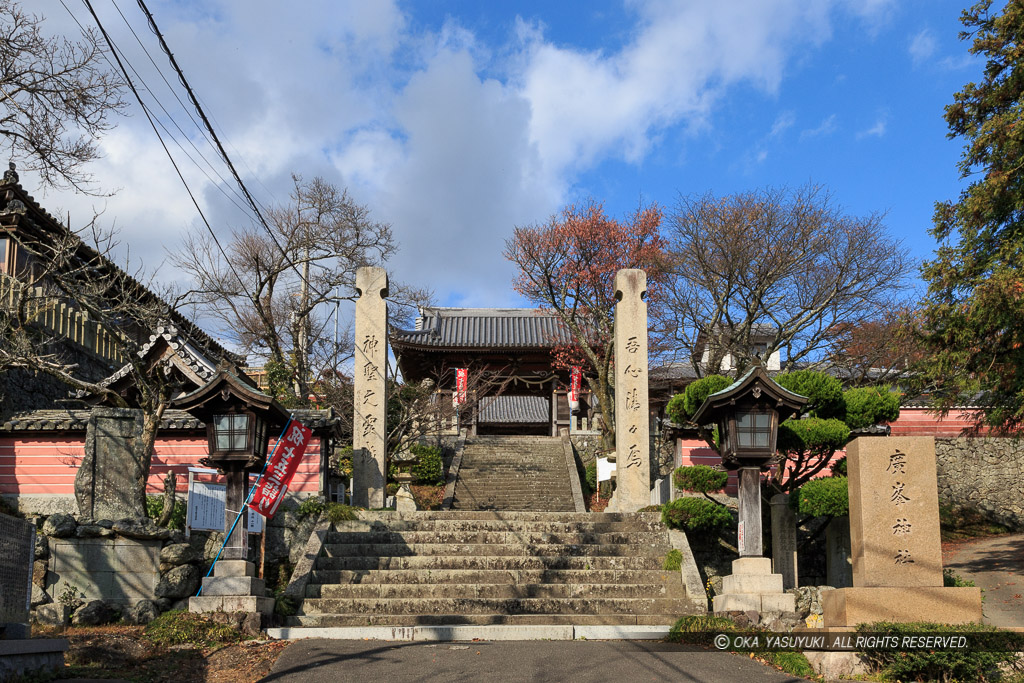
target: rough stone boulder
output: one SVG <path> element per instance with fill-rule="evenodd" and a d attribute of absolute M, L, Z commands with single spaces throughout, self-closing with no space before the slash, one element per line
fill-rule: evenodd
<path fill-rule="evenodd" d="M 97 525 L 85 525 L 79 524 L 75 532 L 75 536 L 79 538 L 102 537 L 111 537 L 115 536 L 115 532 L 112 529 Z"/>
<path fill-rule="evenodd" d="M 120 619 L 120 610 L 109 603 L 99 600 L 92 600 L 83 605 L 76 610 L 72 616 L 71 620 L 72 624 L 79 626 L 88 626 L 106 624 Z"/>
<path fill-rule="evenodd" d="M 67 537 L 74 535 L 77 524 L 75 520 L 71 515 L 61 513 L 57 513 L 49 516 L 43 524 L 42 533 L 47 536 L 60 538 Z"/>
<path fill-rule="evenodd" d="M 51 603 L 39 605 L 34 612 L 35 622 L 45 625 L 61 626 L 66 623 L 67 608 L 60 604 Z"/>
<path fill-rule="evenodd" d="M 160 550 L 159 561 L 161 565 L 167 565 L 171 567 L 182 565 L 200 560 L 199 554 L 188 543 L 180 543 L 165 546 Z"/>
<path fill-rule="evenodd" d="M 139 540 L 165 540 L 171 537 L 171 530 L 159 526 L 151 520 L 147 518 L 126 518 L 117 521 L 113 524 L 112 528 L 118 535 Z"/>
<path fill-rule="evenodd" d="M 37 534 L 36 539 L 34 553 L 34 559 L 39 560 L 48 558 L 49 554 L 49 545 L 48 538 L 42 534 Z"/>
<path fill-rule="evenodd" d="M 129 624 L 144 625 L 148 624 L 154 620 L 159 614 L 159 609 L 156 603 L 150 600 L 139 600 L 131 607 L 126 610 L 123 615 L 124 621 Z"/>
<path fill-rule="evenodd" d="M 200 580 L 200 572 L 196 566 L 188 564 L 175 567 L 162 575 L 154 591 L 157 598 L 184 598 L 194 595 L 199 586 Z"/>
<path fill-rule="evenodd" d="M 31 594 L 30 603 L 30 607 L 34 609 L 52 602 L 51 598 L 43 588 L 37 585 L 33 584 Z"/>

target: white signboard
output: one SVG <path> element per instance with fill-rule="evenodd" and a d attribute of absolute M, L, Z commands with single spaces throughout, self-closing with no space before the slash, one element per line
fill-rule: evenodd
<path fill-rule="evenodd" d="M 597 458 L 597 481 L 605 481 L 611 479 L 616 470 L 616 463 L 609 462 L 608 458 Z"/>
<path fill-rule="evenodd" d="M 192 530 L 208 530 L 223 531 L 225 527 L 226 493 L 226 485 L 191 481 L 189 490 L 187 508 L 187 527 Z M 264 517 L 250 508 L 248 510 L 247 528 L 249 533 L 262 533 L 264 524 Z M 255 476 L 250 479 L 251 483 L 255 481 Z"/>

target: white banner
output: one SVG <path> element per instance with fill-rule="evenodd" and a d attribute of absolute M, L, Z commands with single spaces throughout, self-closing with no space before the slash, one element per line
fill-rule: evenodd
<path fill-rule="evenodd" d="M 616 470 L 616 463 L 611 462 L 606 458 L 597 458 L 597 481 L 603 481 L 610 480 L 613 474 Z"/>

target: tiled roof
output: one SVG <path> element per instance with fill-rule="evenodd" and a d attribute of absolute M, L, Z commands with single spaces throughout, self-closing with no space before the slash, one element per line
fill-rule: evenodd
<path fill-rule="evenodd" d="M 0 431 L 73 431 L 86 429 L 91 410 L 87 409 L 52 409 L 28 412 L 12 416 L 0 427 Z M 175 409 L 166 409 L 161 423 L 160 430 L 199 430 L 205 428 L 205 424 L 184 411 Z M 332 426 L 339 421 L 339 417 L 331 410 L 306 409 L 293 411 L 294 417 L 306 426 L 315 430 Z"/>
<path fill-rule="evenodd" d="M 550 406 L 549 399 L 545 397 L 531 396 L 502 395 L 494 397 L 481 398 L 478 422 L 483 423 L 547 423 L 550 419 Z"/>
<path fill-rule="evenodd" d="M 392 344 L 433 347 L 480 348 L 547 348 L 572 341 L 570 334 L 555 314 L 539 309 L 507 308 L 464 308 L 422 307 L 414 330 L 401 330 L 391 333 Z"/>

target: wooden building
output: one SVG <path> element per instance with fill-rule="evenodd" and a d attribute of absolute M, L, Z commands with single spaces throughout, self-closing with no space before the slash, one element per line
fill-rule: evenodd
<path fill-rule="evenodd" d="M 473 434 L 514 434 L 557 435 L 562 427 L 571 431 L 585 431 L 593 428 L 595 417 L 600 411 L 583 382 L 577 409 L 570 412 L 569 394 L 570 372 L 553 366 L 553 349 L 571 343 L 571 335 L 555 314 L 539 309 L 421 307 L 414 330 L 399 330 L 391 334 L 390 340 L 403 380 L 416 383 L 428 380 L 435 384 L 437 400 L 450 404 L 457 389 L 457 369 L 467 370 L 465 408 L 458 416 L 459 422 Z"/>

